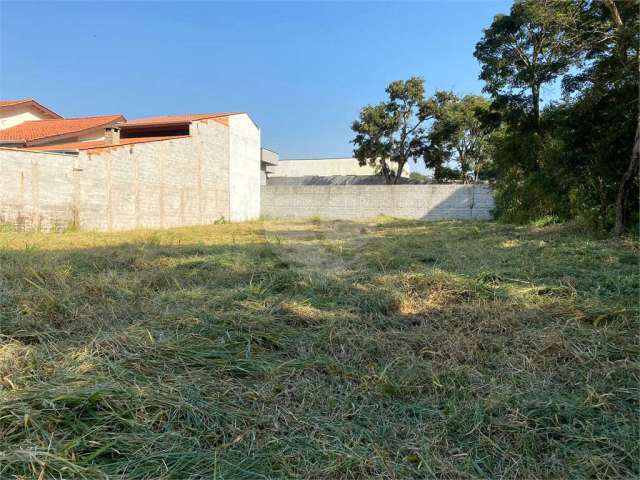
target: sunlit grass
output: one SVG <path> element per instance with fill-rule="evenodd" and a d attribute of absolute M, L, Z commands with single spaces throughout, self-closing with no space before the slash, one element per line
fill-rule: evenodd
<path fill-rule="evenodd" d="M 0 478 L 432 478 L 511 477 L 528 478 L 630 477 L 638 476 L 638 244 L 632 240 L 598 240 L 570 226 L 529 227 L 455 222 L 424 223 L 383 218 L 377 223 L 256 223 L 120 233 L 25 234 L 7 231 L 0 233 Z"/>

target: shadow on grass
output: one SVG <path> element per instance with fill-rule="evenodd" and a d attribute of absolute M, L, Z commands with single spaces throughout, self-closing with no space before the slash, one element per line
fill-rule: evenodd
<path fill-rule="evenodd" d="M 227 478 L 288 477 L 323 478 L 384 478 L 507 476 L 531 477 L 630 476 L 637 474 L 637 349 L 632 334 L 637 327 L 629 310 L 636 287 L 624 278 L 630 266 L 613 262 L 607 278 L 617 277 L 617 291 L 604 282 L 596 262 L 574 263 L 590 253 L 567 256 L 562 243 L 547 252 L 523 231 L 518 243 L 498 225 L 397 223 L 391 225 L 277 226 L 279 240 L 244 244 L 194 245 L 141 242 L 95 248 L 47 250 L 6 250 L 0 253 L 0 379 L 0 434 L 4 440 L 0 473 L 10 475 L 152 478 L 217 476 Z M 581 320 L 579 313 L 584 304 L 619 313 L 599 328 Z M 323 269 L 324 263 L 303 263 L 305 258 L 329 259 L 334 255 L 340 268 Z M 566 289 L 548 292 L 533 290 L 561 285 Z M 621 253 L 608 244 L 606 255 Z"/>

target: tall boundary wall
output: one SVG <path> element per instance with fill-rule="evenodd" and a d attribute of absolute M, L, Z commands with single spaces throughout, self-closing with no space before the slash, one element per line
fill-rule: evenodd
<path fill-rule="evenodd" d="M 0 224 L 14 225 L 18 230 L 60 231 L 69 228 L 106 231 L 126 230 L 140 228 L 160 228 L 213 223 L 221 218 L 231 218 L 229 179 L 230 132 L 228 126 L 212 121 L 199 121 L 192 124 L 192 137 L 154 141 L 129 145 L 118 145 L 80 151 L 78 155 L 0 148 Z M 254 190 L 255 203 L 259 203 L 259 151 L 254 156 L 256 175 Z M 260 212 L 249 212 L 256 219 Z"/>
<path fill-rule="evenodd" d="M 212 223 L 221 218 L 230 219 L 229 164 L 229 128 L 219 123 L 199 121 L 191 125 L 191 137 L 164 140 L 81 151 L 78 158 L 79 184 L 77 199 L 79 214 L 77 224 L 79 229 L 108 231 L 144 228 L 164 228 Z"/>
<path fill-rule="evenodd" d="M 302 219 L 312 217 L 333 220 L 357 220 L 371 218 L 380 215 L 385 215 L 402 218 L 428 220 L 451 219 L 476 220 L 490 220 L 494 202 L 493 195 L 489 187 L 484 185 L 358 185 L 336 186 L 281 186 L 267 185 L 261 187 L 261 209 L 263 217 L 277 219 Z"/>
<path fill-rule="evenodd" d="M 221 219 L 236 221 L 252 220 L 260 217 L 260 130 L 246 114 L 233 114 L 223 123 L 211 118 L 191 122 L 189 137 L 152 140 L 133 144 L 119 144 L 83 150 L 76 154 L 62 154 L 24 149 L 0 148 L 0 224 L 14 225 L 18 230 L 63 230 L 71 227 L 83 230 L 113 231 L 143 228 L 163 228 L 214 223 Z"/>
<path fill-rule="evenodd" d="M 203 124 L 199 122 L 190 138 L 173 139 L 129 146 L 123 145 L 88 151 L 73 155 L 0 148 L 0 224 L 12 224 L 19 230 L 62 230 L 72 227 L 84 230 L 123 230 L 139 228 L 161 228 L 212 223 L 221 218 L 242 221 L 261 216 L 278 219 L 302 219 L 316 216 L 327 219 L 358 220 L 382 215 L 425 220 L 448 219 L 482 220 L 490 218 L 494 204 L 492 192 L 487 186 L 461 185 L 395 185 L 295 186 L 259 185 L 259 138 L 251 133 L 253 127 L 246 122 L 241 124 L 235 139 L 231 137 L 227 127 L 217 123 Z M 229 167 L 230 151 L 238 162 L 237 168 Z"/>
<path fill-rule="evenodd" d="M 0 149 L 0 224 L 14 225 L 18 230 L 61 230 L 74 225 L 74 216 L 77 209 L 74 204 L 74 185 L 78 185 L 78 171 L 75 167 L 78 157 L 74 155 Z"/>

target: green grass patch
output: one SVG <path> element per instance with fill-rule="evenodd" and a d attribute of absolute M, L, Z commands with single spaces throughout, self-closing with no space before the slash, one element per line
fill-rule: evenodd
<path fill-rule="evenodd" d="M 639 476 L 638 242 L 598 239 L 571 227 L 547 223 L 525 227 L 487 223 L 439 222 L 425 223 L 384 218 L 368 225 L 337 222 L 219 224 L 214 226 L 120 233 L 67 232 L 58 234 L 0 232 L 0 478 L 229 478 L 530 478 L 635 477 Z"/>

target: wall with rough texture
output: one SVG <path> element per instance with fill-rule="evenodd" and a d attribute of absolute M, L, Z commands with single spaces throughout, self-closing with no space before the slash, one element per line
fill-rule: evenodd
<path fill-rule="evenodd" d="M 73 188 L 75 174 L 74 169 L 75 155 L 69 155 L 31 151 L 20 151 L 0 147 L 0 224 L 10 224 L 21 230 L 63 230 L 72 226 L 74 222 L 74 205 Z"/>
<path fill-rule="evenodd" d="M 81 151 L 78 156 L 2 148 L 0 152 L 0 224 L 11 224 L 22 230 L 58 230 L 73 226 L 86 230 L 123 230 L 139 228 L 158 228 L 211 223 L 222 218 L 230 219 L 229 163 L 230 153 L 229 128 L 221 123 L 209 120 L 201 120 L 191 124 L 191 137 L 101 148 Z M 255 173 L 259 188 L 259 148 Z"/>
<path fill-rule="evenodd" d="M 358 220 L 383 215 L 404 218 L 429 220 L 448 219 L 483 220 L 491 218 L 491 211 L 494 205 L 493 195 L 488 187 L 483 185 L 372 185 L 326 186 L 268 186 L 262 186 L 262 215 L 267 218 L 288 219 L 301 219 L 315 216 L 325 219 Z"/>
<path fill-rule="evenodd" d="M 260 195 L 261 173 L 260 131 L 247 114 L 237 114 L 229 117 L 229 132 L 230 138 L 229 143 L 231 163 L 229 168 L 230 216 L 230 221 L 243 221 L 255 219 L 260 216 Z"/>
<path fill-rule="evenodd" d="M 80 151 L 79 166 L 81 170 L 80 195 L 80 228 L 88 230 L 124 230 L 138 228 L 159 228 L 212 223 L 221 218 L 229 218 L 229 135 L 227 127 L 217 122 L 203 120 L 191 124 L 191 137 Z"/>
<path fill-rule="evenodd" d="M 260 186 L 260 132 L 246 115 L 233 115 L 228 127 L 216 121 L 198 121 L 191 125 L 191 137 L 88 150 L 76 155 L 69 155 L 0 148 L 0 222 L 16 225 L 20 229 L 60 230 L 73 226 L 86 230 L 122 230 L 138 228 L 157 228 L 212 223 L 221 218 L 238 221 L 256 218 L 261 214 L 266 217 L 300 219 L 315 216 L 330 219 L 364 219 L 382 214 L 398 217 L 422 219 L 488 219 L 494 204 L 491 192 L 487 186 L 459 185 L 424 185 Z"/>

